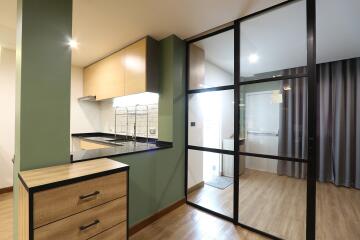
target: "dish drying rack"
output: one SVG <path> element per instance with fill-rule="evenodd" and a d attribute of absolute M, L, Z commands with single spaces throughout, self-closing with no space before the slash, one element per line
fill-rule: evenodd
<path fill-rule="evenodd" d="M 136 138 L 139 137 L 145 138 L 147 143 L 149 140 L 149 121 L 153 117 L 153 111 L 156 107 L 156 113 L 157 111 L 157 106 L 147 105 L 134 105 L 136 106 L 120 107 L 115 107 L 115 140 L 120 135 L 125 137 L 124 141 L 129 141 L 131 140 L 136 141 Z"/>

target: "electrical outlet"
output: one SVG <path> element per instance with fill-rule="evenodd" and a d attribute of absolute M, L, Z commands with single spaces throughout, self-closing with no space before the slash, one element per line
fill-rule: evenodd
<path fill-rule="evenodd" d="M 156 133 L 156 128 L 150 128 L 149 131 L 150 134 L 155 135 Z"/>

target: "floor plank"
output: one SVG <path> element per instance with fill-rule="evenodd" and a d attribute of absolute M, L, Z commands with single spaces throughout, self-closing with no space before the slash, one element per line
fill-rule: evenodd
<path fill-rule="evenodd" d="M 234 225 L 231 223 L 196 209 L 188 205 L 185 204 L 176 209 L 142 230 L 131 237 L 131 240 L 139 240 L 148 239 L 157 240 L 174 239 L 179 240 L 200 239 L 229 240 L 234 239 L 248 240 L 246 239 L 257 240 L 262 240 L 266 238 Z"/>
<path fill-rule="evenodd" d="M 13 230 L 12 232 L 13 216 L 13 195 L 11 191 L 10 193 L 8 193 L 0 194 L 0 240 L 11 240 L 13 236 L 12 237 Z"/>

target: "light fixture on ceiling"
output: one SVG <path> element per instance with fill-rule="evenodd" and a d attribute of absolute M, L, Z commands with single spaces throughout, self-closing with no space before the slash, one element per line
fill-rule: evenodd
<path fill-rule="evenodd" d="M 252 54 L 250 54 L 248 58 L 249 63 L 253 64 L 258 62 L 259 58 L 258 54 L 254 53 Z"/>
<path fill-rule="evenodd" d="M 292 88 L 288 85 L 287 85 L 283 87 L 283 90 L 286 91 L 290 91 L 291 89 Z"/>
<path fill-rule="evenodd" d="M 78 43 L 76 39 L 69 39 L 68 44 L 71 49 L 77 49 L 78 47 Z"/>

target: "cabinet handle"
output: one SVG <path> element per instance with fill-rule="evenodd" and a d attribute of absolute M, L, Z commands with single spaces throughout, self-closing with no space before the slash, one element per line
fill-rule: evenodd
<path fill-rule="evenodd" d="M 87 198 L 95 196 L 101 193 L 98 191 L 96 191 L 92 193 L 87 195 L 82 195 L 78 197 L 82 200 L 83 200 Z"/>
<path fill-rule="evenodd" d="M 95 220 L 91 223 L 87 225 L 80 226 L 80 230 L 82 231 L 87 229 L 87 228 L 91 227 L 100 223 L 100 221 L 96 219 L 97 220 Z"/>

